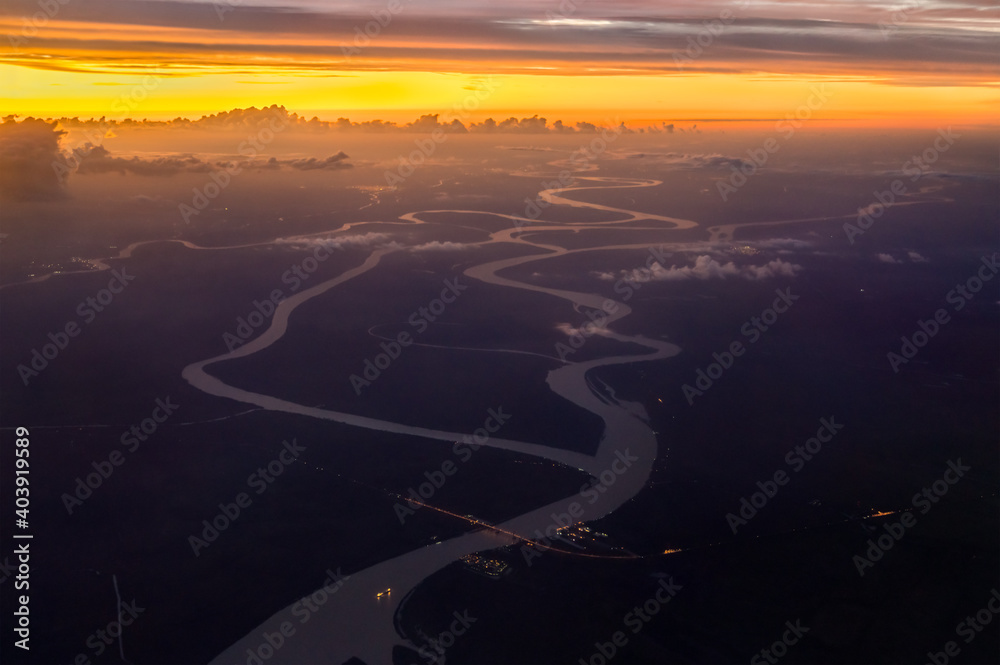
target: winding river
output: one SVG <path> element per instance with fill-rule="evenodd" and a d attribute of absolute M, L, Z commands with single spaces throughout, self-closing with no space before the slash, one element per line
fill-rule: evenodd
<path fill-rule="evenodd" d="M 246 663 L 251 652 L 266 643 L 264 635 L 279 632 L 281 624 L 288 621 L 295 630 L 270 659 L 269 663 L 341 663 L 354 656 L 370 663 L 391 663 L 394 645 L 423 646 L 409 643 L 397 633 L 393 618 L 401 600 L 424 579 L 465 555 L 512 544 L 511 533 L 530 538 L 555 523 L 553 515 L 568 513 L 573 502 L 584 512 L 578 521 L 592 521 L 607 515 L 637 494 L 645 485 L 657 453 L 656 436 L 645 421 L 635 415 L 635 407 L 596 393 L 587 381 L 586 373 L 597 367 L 668 358 L 678 353 L 680 348 L 666 342 L 616 333 L 610 327 L 632 311 L 625 303 L 617 302 L 600 335 L 649 349 L 647 353 L 623 355 L 567 364 L 549 372 L 546 382 L 553 392 L 603 419 L 604 432 L 594 456 L 552 448 L 539 443 L 491 437 L 484 445 L 550 460 L 598 477 L 602 472 L 623 467 L 622 459 L 628 460 L 626 469 L 593 504 L 574 494 L 496 525 L 416 550 L 356 572 L 303 624 L 301 612 L 293 616 L 294 605 L 280 610 L 217 657 L 213 663 Z M 431 213 L 486 214 L 511 220 L 512 227 L 492 233 L 484 243 L 516 243 L 547 252 L 479 264 L 464 271 L 466 276 L 489 284 L 537 292 L 572 302 L 575 307 L 600 310 L 609 300 L 602 296 L 528 284 L 497 274 L 503 270 L 595 248 L 573 250 L 532 241 L 531 237 L 542 231 L 609 228 L 637 220 L 668 222 L 681 229 L 696 226 L 695 222 L 570 200 L 561 194 L 588 189 L 657 186 L 659 181 L 588 177 L 594 185 L 545 190 L 539 196 L 551 204 L 593 208 L 624 217 L 618 221 L 582 224 L 537 223 L 522 217 L 470 210 L 438 210 L 404 214 L 401 219 L 414 224 L 427 223 L 420 216 Z M 299 306 L 375 268 L 386 254 L 406 249 L 375 249 L 362 265 L 281 302 L 266 332 L 234 351 L 187 366 L 182 375 L 193 386 L 205 392 L 255 406 L 394 433 L 452 442 L 467 434 L 421 428 L 363 416 L 302 405 L 228 385 L 205 371 L 213 364 L 249 356 L 280 340 L 288 328 L 290 316 Z M 646 249 L 649 243 L 603 246 L 595 249 Z M 377 592 L 392 588 L 392 594 L 377 600 Z"/>
<path fill-rule="evenodd" d="M 531 291 L 572 303 L 575 308 L 601 311 L 611 301 L 616 306 L 599 333 L 604 337 L 643 348 L 647 351 L 567 363 L 547 373 L 546 384 L 556 394 L 602 419 L 604 429 L 595 455 L 557 449 L 538 442 L 492 437 L 483 445 L 528 455 L 584 471 L 595 478 L 628 460 L 626 470 L 592 503 L 575 493 L 491 527 L 486 526 L 354 572 L 303 624 L 301 611 L 293 615 L 294 605 L 283 607 L 216 657 L 212 662 L 272 664 L 342 663 L 354 656 L 368 663 L 391 663 L 394 646 L 422 647 L 398 633 L 394 617 L 402 601 L 422 582 L 437 571 L 471 553 L 498 548 L 519 540 L 529 540 L 555 523 L 554 515 L 568 513 L 573 503 L 583 510 L 578 522 L 594 521 L 610 514 L 639 493 L 646 484 L 658 451 L 656 435 L 643 417 L 642 406 L 615 400 L 613 390 L 598 391 L 587 378 L 588 371 L 601 367 L 670 358 L 681 350 L 675 345 L 640 335 L 626 335 L 613 331 L 614 324 L 632 313 L 627 305 L 596 294 L 549 288 L 524 282 L 499 274 L 512 268 L 580 252 L 649 248 L 648 242 L 570 249 L 537 240 L 543 232 L 606 229 L 667 232 L 699 226 L 694 221 L 568 199 L 572 193 L 592 190 L 654 187 L 663 183 L 656 180 L 575 175 L 576 185 L 540 191 L 539 198 L 550 205 L 594 209 L 619 220 L 585 223 L 538 222 L 524 217 L 473 210 L 424 210 L 399 216 L 402 225 L 427 224 L 426 214 L 487 215 L 508 220 L 511 226 L 491 233 L 478 246 L 499 243 L 521 245 L 532 251 L 529 255 L 487 262 L 466 269 L 464 274 L 471 279 L 501 287 Z M 250 356 L 283 339 L 296 308 L 378 267 L 384 256 L 412 248 L 395 245 L 374 249 L 363 264 L 286 299 L 278 305 L 267 329 L 259 336 L 228 353 L 193 363 L 182 370 L 182 377 L 198 390 L 250 406 L 407 436 L 449 442 L 457 441 L 469 433 L 432 429 L 299 404 L 228 384 L 206 371 L 213 365 Z M 858 214 L 771 221 L 709 227 L 710 241 L 729 242 L 739 226 L 777 225 L 849 219 Z M 294 630 L 268 658 L 265 635 L 278 634 L 286 621 Z M 272 245 L 274 241 L 227 247 L 202 247 L 186 241 L 174 240 L 193 250 L 213 251 Z M 122 249 L 116 258 L 129 258 L 137 247 L 159 241 L 142 241 Z M 356 222 L 337 227 L 338 233 L 376 223 Z M 281 240 L 286 243 L 332 234 L 332 231 Z M 107 261 L 92 261 L 94 269 L 108 270 Z M 393 594 L 377 599 L 376 595 L 389 587 Z M 596 171 L 592 163 L 575 171 Z M 28 281 L 44 281 L 54 275 L 44 275 Z M 517 350 L 491 350 L 500 353 L 525 353 Z M 645 221 L 658 223 L 654 226 L 635 225 Z M 260 653 L 259 660 L 252 659 L 249 652 Z M 565 166 L 565 162 L 551 162 L 550 166 Z M 911 205 L 922 201 L 906 201 L 898 205 Z M 542 174 L 515 174 L 537 178 Z"/>

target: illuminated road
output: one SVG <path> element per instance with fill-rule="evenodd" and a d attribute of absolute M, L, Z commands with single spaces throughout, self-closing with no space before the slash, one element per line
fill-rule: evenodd
<path fill-rule="evenodd" d="M 402 501 L 420 506 L 451 517 L 462 520 L 473 526 L 483 528 L 508 537 L 515 543 L 524 541 L 531 546 L 536 546 L 546 551 L 552 551 L 573 556 L 604 559 L 634 559 L 643 558 L 638 555 L 599 555 L 562 549 L 543 543 L 538 540 L 483 521 L 459 514 L 398 494 L 391 495 Z"/>

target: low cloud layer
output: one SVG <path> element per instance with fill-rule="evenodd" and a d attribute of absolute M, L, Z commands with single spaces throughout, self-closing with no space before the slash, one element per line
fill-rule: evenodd
<path fill-rule="evenodd" d="M 632 160 L 641 160 L 645 163 L 665 164 L 673 166 L 695 168 L 727 168 L 732 167 L 739 168 L 750 163 L 738 157 L 731 157 L 719 154 L 691 154 L 671 152 L 661 153 L 656 152 L 646 153 L 611 153 L 613 157 Z"/>
<path fill-rule="evenodd" d="M 244 132 L 253 132 L 280 127 L 282 131 L 325 133 L 330 132 L 393 133 L 411 133 L 430 134 L 436 131 L 452 134 L 477 133 L 504 134 L 549 134 L 596 133 L 606 128 L 587 122 L 578 122 L 571 126 L 560 120 L 551 121 L 538 115 L 523 118 L 509 117 L 499 121 L 489 118 L 481 122 L 464 123 L 457 119 L 443 122 L 440 114 L 426 114 L 407 124 L 381 120 L 355 122 L 343 117 L 333 121 L 321 120 L 317 117 L 307 118 L 278 105 L 259 108 L 252 107 L 203 116 L 197 119 L 177 118 L 166 121 L 123 119 L 102 119 L 56 118 L 60 125 L 67 128 L 105 132 L 124 129 L 179 129 L 213 131 L 228 130 Z M 621 125 L 618 129 L 626 133 L 638 131 Z M 665 131 L 657 126 L 649 131 Z"/>
<path fill-rule="evenodd" d="M 62 162 L 59 145 L 61 137 L 66 133 L 58 128 L 57 124 L 34 119 L 17 122 L 11 115 L 0 124 L 0 199 L 11 201 L 44 201 L 65 196 L 59 174 L 53 166 Z"/>
<path fill-rule="evenodd" d="M 274 241 L 276 245 L 284 245 L 296 249 L 308 249 L 318 247 L 324 247 L 328 249 L 344 249 L 358 247 L 368 247 L 388 244 L 391 238 L 388 234 L 371 232 L 373 233 L 358 234 L 330 237 L 306 237 L 280 238 Z"/>
<path fill-rule="evenodd" d="M 304 171 L 309 170 L 335 170 L 352 168 L 351 164 L 345 161 L 350 157 L 342 151 L 325 159 L 310 158 L 290 160 L 286 162 L 291 168 Z"/>
<path fill-rule="evenodd" d="M 907 251 L 905 254 L 905 258 L 898 258 L 889 253 L 879 253 L 875 256 L 879 262 L 892 265 L 911 263 L 928 263 L 929 261 L 919 253 L 914 251 Z"/>
<path fill-rule="evenodd" d="M 170 176 L 184 171 L 204 173 L 211 172 L 215 168 L 211 164 L 191 155 L 178 157 L 164 156 L 146 159 L 137 157 L 127 158 L 115 157 L 102 146 L 91 146 L 79 157 L 76 173 L 81 175 L 109 173 L 133 174 L 145 176 Z"/>
<path fill-rule="evenodd" d="M 129 173 L 144 176 L 169 176 L 184 172 L 195 173 L 209 173 L 216 170 L 235 167 L 266 170 L 276 170 L 285 167 L 300 171 L 349 169 L 354 166 L 348 162 L 349 156 L 342 151 L 323 159 L 313 157 L 307 158 L 279 159 L 272 157 L 265 160 L 207 161 L 190 154 L 184 155 L 160 156 L 147 158 L 135 157 L 128 158 L 116 157 L 104 147 L 87 144 L 83 148 L 76 151 L 76 156 L 67 160 L 68 164 L 76 163 L 76 173 L 82 175 L 117 172 L 123 174 Z"/>
<path fill-rule="evenodd" d="M 442 252 L 461 251 L 478 247 L 478 245 L 474 244 L 450 242 L 451 241 L 442 242 L 438 241 L 434 241 L 429 243 L 424 244 L 413 247 L 412 252 Z"/>
<path fill-rule="evenodd" d="M 627 282 L 638 283 L 669 281 L 685 281 L 693 279 L 705 280 L 714 279 L 743 279 L 751 281 L 758 281 L 781 276 L 786 277 L 795 277 L 804 267 L 777 258 L 763 265 L 746 265 L 740 266 L 731 261 L 723 264 L 708 255 L 701 255 L 696 258 L 693 265 L 681 266 L 673 265 L 668 269 L 656 261 L 649 267 L 622 271 L 618 274 L 603 272 L 598 274 L 599 279 L 606 281 L 622 280 Z"/>

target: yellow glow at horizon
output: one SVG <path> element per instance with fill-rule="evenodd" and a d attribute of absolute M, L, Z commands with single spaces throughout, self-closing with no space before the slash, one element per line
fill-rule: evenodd
<path fill-rule="evenodd" d="M 866 124 L 996 124 L 1000 95 L 996 87 L 971 85 L 946 87 L 888 85 L 857 76 L 854 81 L 843 75 L 827 79 L 747 74 L 579 76 L 552 74 L 500 74 L 493 77 L 499 84 L 491 94 L 481 87 L 482 75 L 410 71 L 342 72 L 257 68 L 252 74 L 224 69 L 192 69 L 179 76 L 162 76 L 150 91 L 141 88 L 152 81 L 146 74 L 59 71 L 0 64 L 0 113 L 49 117 L 88 117 L 168 119 L 178 116 L 193 117 L 244 107 L 278 104 L 301 114 L 322 108 L 321 119 L 332 120 L 342 115 L 358 121 L 379 117 L 404 122 L 424 113 L 437 113 L 450 120 L 453 116 L 466 123 L 513 113 L 546 115 L 550 120 L 606 122 L 637 119 L 781 119 L 812 104 L 811 119 L 862 121 Z M 827 102 L 820 102 L 814 91 L 822 84 L 830 94 Z"/>

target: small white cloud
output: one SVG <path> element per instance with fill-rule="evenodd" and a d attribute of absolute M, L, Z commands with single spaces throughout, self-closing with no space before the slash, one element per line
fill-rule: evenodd
<path fill-rule="evenodd" d="M 493 198 L 492 196 L 485 194 L 473 194 L 469 193 L 465 194 L 452 194 L 443 191 L 435 194 L 434 200 L 437 202 L 460 201 L 487 201 Z"/>
<path fill-rule="evenodd" d="M 569 337 L 580 335 L 585 337 L 589 337 L 595 334 L 604 336 L 608 334 L 607 330 L 590 323 L 585 324 L 580 327 L 575 327 L 568 323 L 561 323 L 556 326 L 556 330 L 560 331 Z"/>
<path fill-rule="evenodd" d="M 475 244 L 462 243 L 433 241 L 428 243 L 413 247 L 412 251 L 417 252 L 436 252 L 459 251 L 479 247 Z"/>
<path fill-rule="evenodd" d="M 291 246 L 296 249 L 304 249 L 321 246 L 331 249 L 343 249 L 347 247 L 365 247 L 385 243 L 391 237 L 383 233 L 366 233 L 335 237 L 304 237 L 280 238 L 276 240 L 275 244 Z"/>
<path fill-rule="evenodd" d="M 800 265 L 794 264 L 777 259 L 761 266 L 747 266 L 743 268 L 744 271 L 743 276 L 748 279 L 753 280 L 761 280 L 779 276 L 791 277 L 795 277 L 797 273 L 804 268 Z"/>
<path fill-rule="evenodd" d="M 885 253 L 880 253 L 876 256 L 880 262 L 890 264 L 898 264 L 901 263 L 889 254 Z"/>
<path fill-rule="evenodd" d="M 926 263 L 930 261 L 917 252 L 913 251 L 908 251 L 907 254 L 911 262 L 918 263 Z"/>
<path fill-rule="evenodd" d="M 756 281 L 779 276 L 793 277 L 804 268 L 800 265 L 794 264 L 778 259 L 773 260 L 763 265 L 738 266 L 732 261 L 722 264 L 707 254 L 697 257 L 693 266 L 672 266 L 668 269 L 656 262 L 648 269 L 637 269 L 621 272 L 622 278 L 630 282 L 679 281 L 693 279 L 707 280 L 716 278 L 721 279 L 738 278 Z"/>

